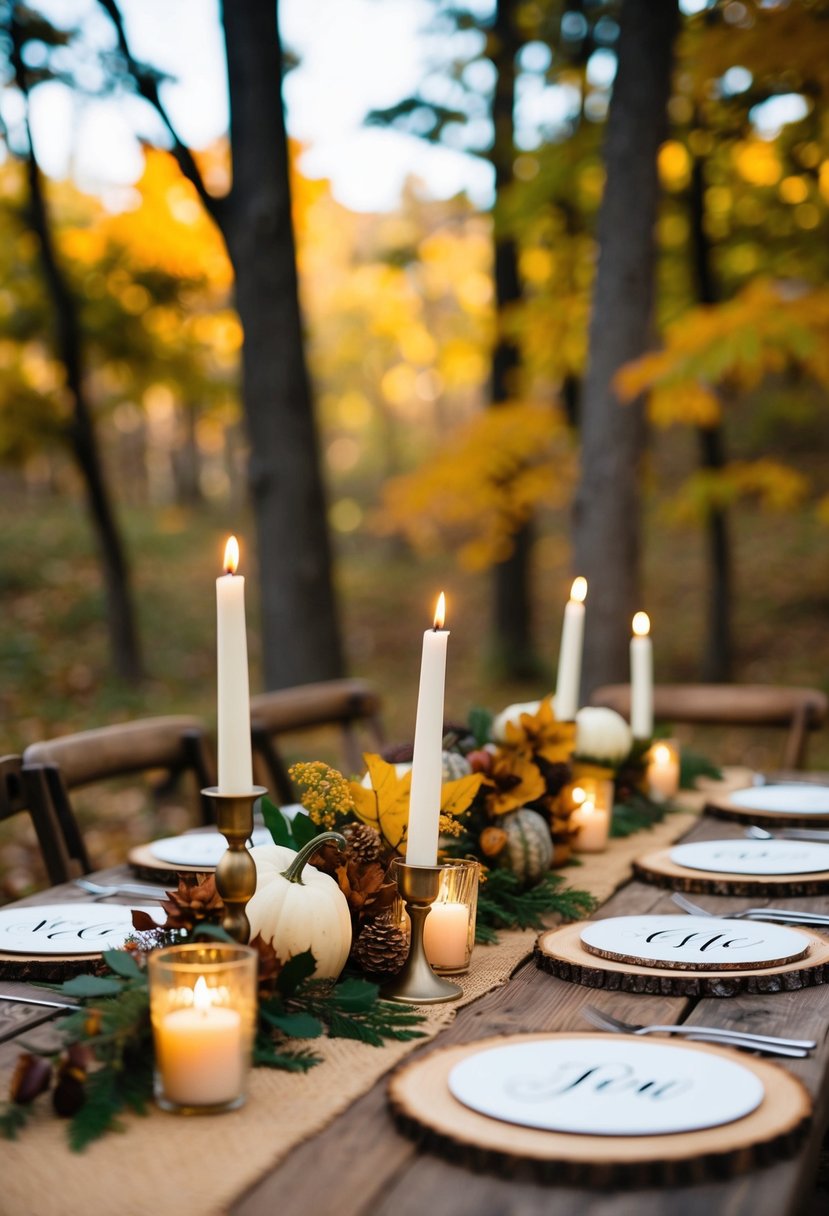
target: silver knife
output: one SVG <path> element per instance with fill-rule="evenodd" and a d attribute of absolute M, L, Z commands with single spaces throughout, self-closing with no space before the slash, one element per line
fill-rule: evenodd
<path fill-rule="evenodd" d="M 38 998 L 32 997 L 27 995 L 9 994 L 0 994 L 0 1003 L 6 1001 L 15 1002 L 66 1010 L 73 1010 L 83 1008 L 82 1006 L 76 1003 Z"/>

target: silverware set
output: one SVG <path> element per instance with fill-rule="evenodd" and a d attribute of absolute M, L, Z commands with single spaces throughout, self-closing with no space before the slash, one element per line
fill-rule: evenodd
<path fill-rule="evenodd" d="M 96 901 L 102 899 L 118 896 L 127 896 L 162 902 L 166 899 L 166 892 L 163 887 L 137 883 L 100 884 L 85 878 L 76 878 L 74 883 L 78 888 L 93 896 Z"/>
<path fill-rule="evenodd" d="M 829 927 L 829 915 L 792 909 L 778 908 L 772 906 L 750 908 L 735 912 L 730 910 L 726 913 L 713 912 L 695 903 L 682 894 L 677 892 L 671 896 L 672 902 L 690 915 L 731 919 L 762 920 L 774 923 L 785 923 L 796 925 L 819 927 Z"/>
<path fill-rule="evenodd" d="M 582 1007 L 582 1016 L 595 1027 L 612 1032 L 643 1036 L 653 1034 L 661 1034 L 684 1037 L 690 1040 L 705 1041 L 786 1058 L 805 1058 L 817 1045 L 815 1040 L 788 1039 L 783 1037 L 758 1034 L 724 1028 L 700 1026 L 689 1024 L 660 1024 L 644 1025 L 623 1021 L 593 1006 Z"/>
<path fill-rule="evenodd" d="M 757 825 L 751 825 L 746 829 L 745 834 L 748 839 L 764 841 L 777 839 L 799 841 L 807 841 L 817 843 L 829 843 L 829 830 L 823 829 L 801 828 L 782 828 L 772 832 Z"/>

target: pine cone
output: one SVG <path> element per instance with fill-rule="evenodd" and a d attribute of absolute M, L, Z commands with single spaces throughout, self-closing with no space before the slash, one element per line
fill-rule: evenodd
<path fill-rule="evenodd" d="M 163 929 L 180 929 L 191 930 L 203 921 L 219 924 L 224 912 L 224 904 L 216 889 L 215 874 L 199 874 L 194 876 L 186 875 L 179 876 L 178 890 L 166 892 L 169 898 L 161 905 L 168 916 Z"/>
<path fill-rule="evenodd" d="M 380 857 L 382 849 L 382 841 L 379 832 L 368 824 L 355 823 L 344 826 L 343 833 L 348 843 L 349 853 L 360 862 L 367 863 L 375 861 Z"/>
<path fill-rule="evenodd" d="M 409 950 L 409 937 L 400 926 L 386 913 L 365 922 L 363 927 L 352 949 L 352 957 L 364 972 L 371 975 L 387 975 L 394 974 L 401 970 L 408 956 Z"/>

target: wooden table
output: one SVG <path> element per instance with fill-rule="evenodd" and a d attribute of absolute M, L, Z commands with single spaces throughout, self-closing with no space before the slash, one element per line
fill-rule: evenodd
<path fill-rule="evenodd" d="M 233 1216 L 309 1216 L 420 1216 L 542 1216 L 620 1216 L 628 1212 L 643 1216 L 670 1213 L 675 1216 L 803 1216 L 805 1200 L 813 1188 L 821 1142 L 829 1117 L 829 985 L 775 995 L 696 1000 L 605 993 L 558 980 L 527 962 L 508 984 L 460 1010 L 454 1024 L 420 1051 L 431 1051 L 437 1045 L 472 1041 L 496 1034 L 543 1030 L 570 1031 L 587 1029 L 579 1010 L 591 1003 L 630 1021 L 708 1024 L 818 1039 L 818 1049 L 804 1061 L 779 1061 L 803 1080 L 815 1102 L 815 1117 L 804 1147 L 796 1157 L 727 1182 L 708 1180 L 681 1189 L 661 1188 L 613 1193 L 540 1184 L 531 1180 L 480 1174 L 419 1150 L 415 1143 L 397 1131 L 387 1109 L 385 1079 L 377 1084 L 325 1130 L 293 1150 L 287 1160 L 229 1208 Z M 603 906 L 603 915 L 676 912 L 668 891 L 631 881 Z M 732 838 L 743 834 L 738 825 L 705 817 L 685 839 Z M 747 905 L 746 899 L 700 896 L 700 904 L 723 914 Z M 0 1017 L 8 1011 L 26 1027 L 50 1015 L 0 1003 Z M 84 897 L 79 891 L 62 886 L 25 902 Z M 829 913 L 829 897 L 786 901 L 786 905 L 812 908 Z M 10 1037 L 0 1048 L 3 1054 L 16 1050 Z M 106 871 L 103 880 L 125 875 L 123 871 Z M 16 987 L 4 981 L 0 990 L 8 992 Z"/>

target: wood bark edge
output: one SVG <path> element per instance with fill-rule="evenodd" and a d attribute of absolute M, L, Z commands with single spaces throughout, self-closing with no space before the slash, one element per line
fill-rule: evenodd
<path fill-rule="evenodd" d="M 692 870 L 675 864 L 670 858 L 670 849 L 654 850 L 632 862 L 634 878 L 652 885 L 689 893 L 707 893 L 728 896 L 791 898 L 829 894 L 829 871 L 792 875 L 741 875 Z"/>
<path fill-rule="evenodd" d="M 637 994 L 682 997 L 732 997 L 743 993 L 766 995 L 800 990 L 829 983 L 829 942 L 811 934 L 813 945 L 807 958 L 775 968 L 740 972 L 681 972 L 664 969 L 639 967 L 591 955 L 580 943 L 581 926 L 577 924 L 543 932 L 535 946 L 534 960 L 538 968 L 562 980 L 589 988 Z"/>
<path fill-rule="evenodd" d="M 539 1034 L 502 1037 L 441 1049 L 399 1066 L 389 1079 L 388 1098 L 393 1118 L 400 1131 L 425 1149 L 475 1171 L 485 1171 L 512 1178 L 601 1189 L 657 1185 L 678 1186 L 730 1178 L 790 1155 L 797 1150 L 811 1122 L 811 1100 L 799 1079 L 765 1061 L 749 1059 L 739 1061 L 762 1079 L 766 1095 L 760 1107 L 743 1119 L 722 1127 L 666 1136 L 644 1137 L 574 1136 L 519 1127 L 482 1116 L 458 1103 L 448 1091 L 448 1074 L 457 1063 L 471 1053 L 516 1042 L 546 1039 L 551 1035 Z M 566 1038 L 591 1038 L 586 1034 L 567 1034 Z M 682 1044 L 698 1050 L 702 1044 Z"/>

